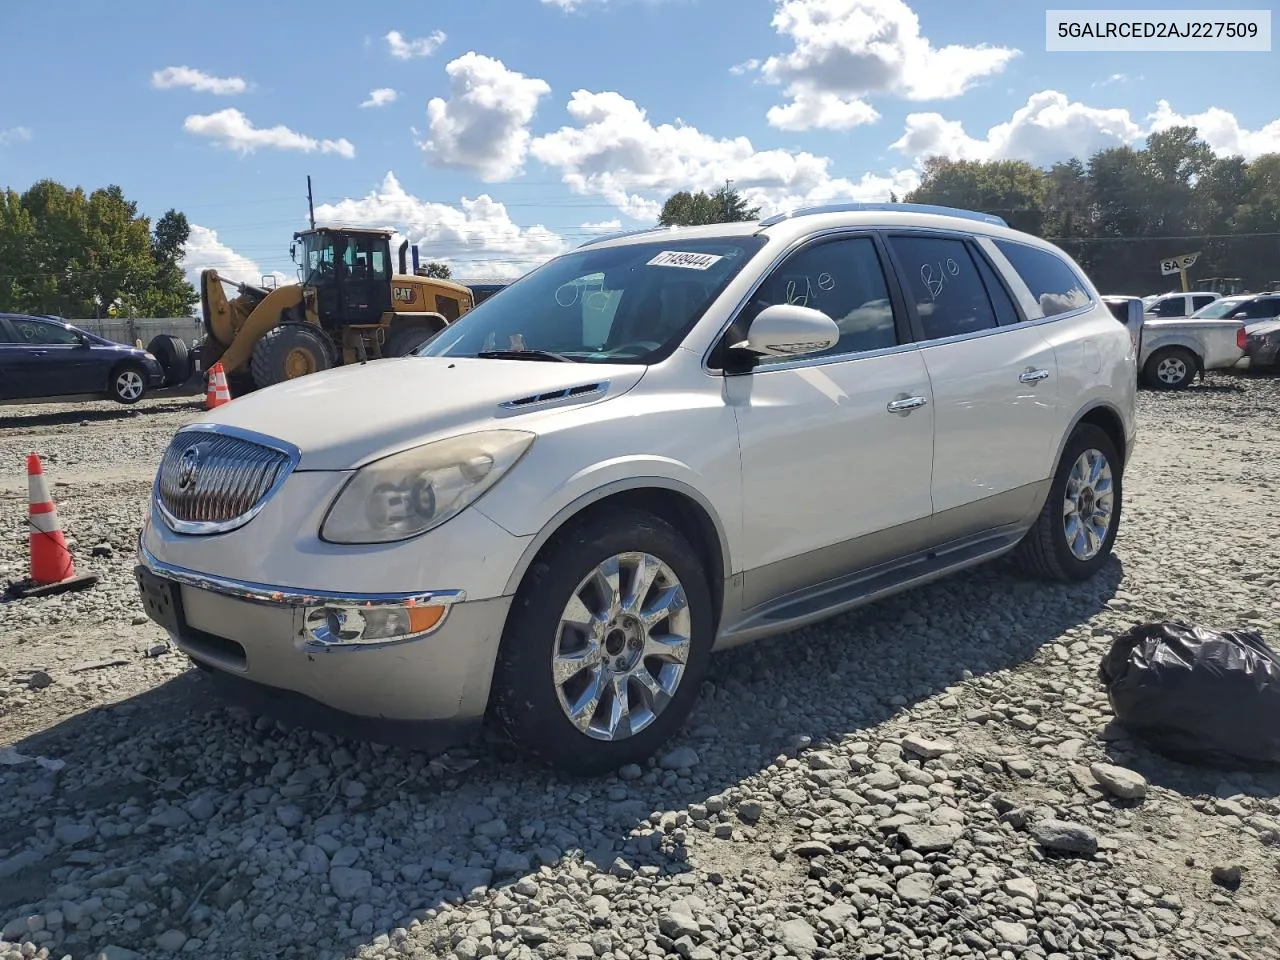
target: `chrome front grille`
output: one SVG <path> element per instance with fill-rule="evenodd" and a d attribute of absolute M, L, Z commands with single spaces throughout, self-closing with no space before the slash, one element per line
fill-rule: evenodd
<path fill-rule="evenodd" d="M 296 451 L 266 438 L 252 439 L 248 436 L 218 428 L 214 430 L 185 429 L 175 436 L 163 458 L 156 479 L 155 497 L 167 524 L 176 531 L 186 533 L 212 533 L 225 532 L 249 522 L 270 496 L 284 481 L 297 462 Z"/>

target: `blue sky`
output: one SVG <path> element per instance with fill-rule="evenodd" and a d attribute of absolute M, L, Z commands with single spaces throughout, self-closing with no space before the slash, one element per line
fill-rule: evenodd
<path fill-rule="evenodd" d="M 662 199 L 677 188 L 712 189 L 728 177 L 766 209 L 828 199 L 881 199 L 914 186 L 922 156 L 1016 157 L 1043 164 L 1121 142 L 1140 144 L 1149 130 L 1180 121 L 1197 123 L 1216 151 L 1249 156 L 1280 148 L 1280 107 L 1239 78 L 1277 76 L 1276 53 L 1045 53 L 1044 6 L 988 0 L 437 0 L 396 4 L 285 3 L 62 0 L 56 11 L 33 0 L 6 0 L 0 8 L 0 34 L 10 38 L 0 70 L 0 184 L 20 191 L 43 176 L 90 188 L 116 182 L 153 217 L 178 207 L 194 225 L 187 267 L 215 266 L 235 278 L 292 269 L 287 253 L 292 231 L 306 226 L 305 177 L 312 175 L 319 218 L 394 227 L 465 278 L 514 275 L 602 229 L 650 224 Z"/>

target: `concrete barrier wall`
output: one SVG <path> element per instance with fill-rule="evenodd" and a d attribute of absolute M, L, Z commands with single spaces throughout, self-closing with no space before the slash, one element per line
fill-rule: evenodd
<path fill-rule="evenodd" d="M 168 334 L 184 340 L 190 347 L 204 332 L 201 320 L 191 317 L 179 318 L 93 319 L 76 319 L 66 318 L 67 323 L 94 334 L 120 343 L 133 344 L 140 339 L 144 347 L 157 335 Z"/>

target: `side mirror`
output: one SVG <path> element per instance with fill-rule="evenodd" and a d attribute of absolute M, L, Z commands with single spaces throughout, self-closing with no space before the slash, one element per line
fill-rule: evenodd
<path fill-rule="evenodd" d="M 292 242 L 289 247 L 291 260 L 296 263 L 297 262 L 296 251 L 297 246 L 296 242 Z"/>
<path fill-rule="evenodd" d="M 743 350 L 760 357 L 799 357 L 827 350 L 838 342 L 841 333 L 834 320 L 821 311 L 803 306 L 776 303 L 765 308 L 753 320 L 747 332 L 747 339 L 732 345 L 731 349 Z"/>

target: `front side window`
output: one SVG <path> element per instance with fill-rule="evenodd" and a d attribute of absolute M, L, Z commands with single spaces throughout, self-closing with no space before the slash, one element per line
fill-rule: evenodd
<path fill-rule="evenodd" d="M 1197 311 L 1193 316 L 1197 318 L 1218 319 L 1225 318 L 1237 309 L 1241 308 L 1244 302 L 1242 299 L 1224 298 L 1214 301 Z"/>
<path fill-rule="evenodd" d="M 1255 300 L 1247 304 L 1244 310 L 1244 318 L 1250 320 L 1275 318 L 1280 315 L 1280 297 L 1268 297 Z"/>
<path fill-rule="evenodd" d="M 81 342 L 79 336 L 74 332 L 63 327 L 41 321 L 22 319 L 11 319 L 11 323 L 15 331 L 19 343 L 30 345 L 75 345 Z"/>
<path fill-rule="evenodd" d="M 335 278 L 336 251 L 332 236 L 327 233 L 306 234 L 303 238 L 303 268 L 304 276 L 303 283 L 307 285 L 316 285 L 328 282 Z"/>
<path fill-rule="evenodd" d="M 908 296 L 914 301 L 927 340 L 935 340 L 983 331 L 997 326 L 997 319 L 983 279 L 964 240 L 926 236 L 899 235 L 889 237 L 889 243 L 903 271 Z"/>
<path fill-rule="evenodd" d="M 835 322 L 840 332 L 839 341 L 824 352 L 806 355 L 806 359 L 868 351 L 897 346 L 898 337 L 883 265 L 873 241 L 867 237 L 850 237 L 818 243 L 798 251 L 772 273 L 756 292 L 734 326 L 748 331 L 750 322 L 767 306 L 782 304 L 805 306 L 822 311 Z M 788 360 L 783 357 L 761 357 L 757 362 L 761 366 Z"/>
<path fill-rule="evenodd" d="M 1010 263 L 1038 302 L 1045 317 L 1052 317 L 1088 306 L 1092 300 L 1079 276 L 1065 260 L 1051 252 L 1023 243 L 1000 239 L 992 241 Z"/>
<path fill-rule="evenodd" d="M 577 362 L 652 364 L 675 349 L 725 287 L 763 245 L 763 239 L 747 236 L 662 240 L 572 252 L 551 261 L 502 289 L 503 295 L 482 301 L 417 352 L 423 356 L 468 356 L 529 354 L 529 359 L 545 359 L 548 353 Z"/>

